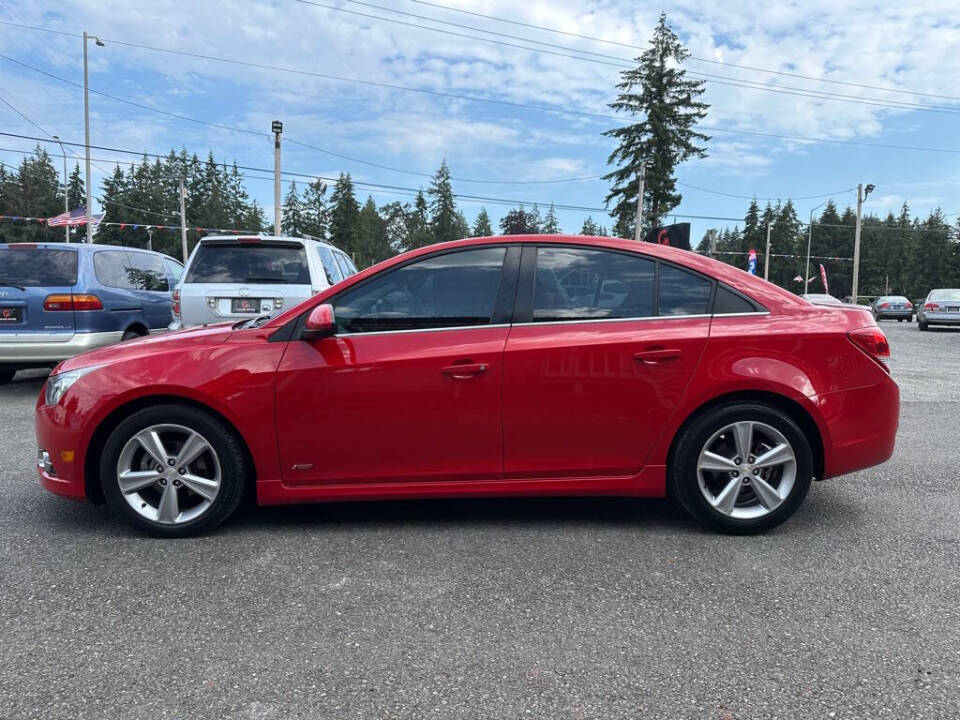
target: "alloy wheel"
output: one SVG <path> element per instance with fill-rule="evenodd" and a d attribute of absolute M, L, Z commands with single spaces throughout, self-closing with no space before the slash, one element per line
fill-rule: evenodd
<path fill-rule="evenodd" d="M 185 426 L 173 424 L 159 424 L 147 427 L 133 435 L 124 446 L 118 460 L 116 476 L 121 495 L 140 516 L 153 522 L 170 525 L 187 523 L 203 515 L 215 501 L 220 490 L 222 477 L 220 461 L 211 443 L 199 433 Z"/>
<path fill-rule="evenodd" d="M 737 519 L 755 519 L 768 515 L 779 507 L 789 496 L 797 478 L 797 460 L 793 447 L 780 431 L 768 424 L 755 421 L 738 421 L 722 428 L 713 434 L 702 447 L 697 464 L 698 483 L 702 494 L 712 508 L 723 515 Z"/>

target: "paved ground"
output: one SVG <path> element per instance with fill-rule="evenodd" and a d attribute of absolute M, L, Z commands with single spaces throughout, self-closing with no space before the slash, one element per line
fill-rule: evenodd
<path fill-rule="evenodd" d="M 953 718 L 960 709 L 960 331 L 918 332 L 915 324 L 886 323 L 904 399 L 899 447 L 893 460 L 878 468 L 814 486 L 803 509 L 787 525 L 763 537 L 739 538 L 705 534 L 666 502 L 609 500 L 394 503 L 247 511 L 211 537 L 173 543 L 137 537 L 103 509 L 62 501 L 41 490 L 35 482 L 32 406 L 41 382 L 36 372 L 0 391 L 0 718 L 736 718 Z"/>

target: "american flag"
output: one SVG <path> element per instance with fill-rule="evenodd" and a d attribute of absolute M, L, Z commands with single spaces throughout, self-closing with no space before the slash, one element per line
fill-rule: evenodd
<path fill-rule="evenodd" d="M 86 224 L 86 209 L 82 207 L 47 219 L 47 223 L 49 227 L 58 227 L 67 226 L 74 227 Z M 99 223 L 103 216 L 101 215 L 91 215 L 91 223 L 94 227 Z"/>

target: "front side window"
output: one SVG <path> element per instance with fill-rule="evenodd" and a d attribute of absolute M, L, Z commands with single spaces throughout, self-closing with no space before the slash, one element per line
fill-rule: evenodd
<path fill-rule="evenodd" d="M 664 316 L 702 315 L 710 313 L 710 302 L 713 282 L 704 277 L 667 264 L 661 264 L 659 280 L 659 315 Z"/>
<path fill-rule="evenodd" d="M 500 247 L 471 249 L 429 257 L 381 274 L 355 288 L 344 291 L 332 301 L 339 333 L 354 333 L 489 325 L 493 316 L 506 249 Z"/>
<path fill-rule="evenodd" d="M 651 260 L 628 254 L 572 247 L 540 247 L 537 256 L 533 312 L 533 321 L 538 322 L 651 317 L 654 313 L 655 263 Z"/>
<path fill-rule="evenodd" d="M 343 277 L 335 261 L 333 254 L 329 248 L 322 245 L 318 245 L 317 250 L 328 284 L 332 285 L 338 282 Z"/>
<path fill-rule="evenodd" d="M 157 255 L 135 252 L 127 253 L 129 264 L 127 271 L 131 283 L 134 289 L 152 291 L 169 291 L 169 284 L 161 258 Z"/>

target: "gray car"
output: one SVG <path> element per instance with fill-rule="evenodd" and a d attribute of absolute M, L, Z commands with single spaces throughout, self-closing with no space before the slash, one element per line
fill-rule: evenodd
<path fill-rule="evenodd" d="M 914 313 L 914 309 L 913 304 L 905 296 L 888 296 L 877 297 L 871 304 L 871 310 L 876 320 L 889 319 L 912 322 Z"/>
<path fill-rule="evenodd" d="M 264 236 L 212 236 L 200 240 L 189 258 L 182 278 L 174 292 L 174 320 L 170 329 L 183 328 L 276 314 L 297 304 L 358 271 L 345 252 L 327 243 L 303 238 Z"/>
<path fill-rule="evenodd" d="M 924 302 L 917 310 L 917 316 L 919 330 L 924 331 L 931 325 L 949 325 L 960 326 L 960 289 L 934 289 L 929 293 Z"/>

